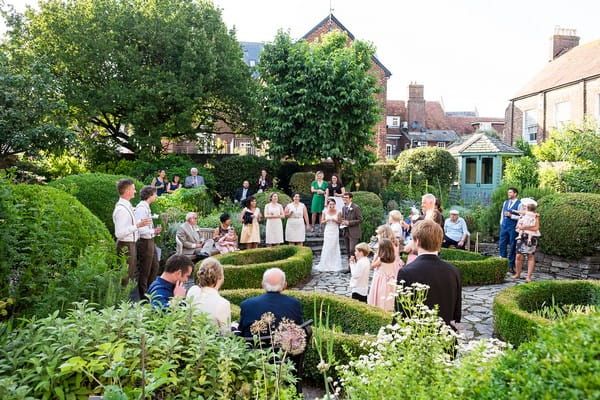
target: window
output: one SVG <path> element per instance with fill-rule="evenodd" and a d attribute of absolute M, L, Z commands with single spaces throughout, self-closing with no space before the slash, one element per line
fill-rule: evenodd
<path fill-rule="evenodd" d="M 400 118 L 398 117 L 392 117 L 392 126 L 397 127 L 400 125 Z"/>
<path fill-rule="evenodd" d="M 416 143 L 416 147 L 427 147 L 428 145 L 427 141 L 417 141 Z"/>
<path fill-rule="evenodd" d="M 393 157 L 393 145 L 389 144 L 386 144 L 386 157 Z"/>
<path fill-rule="evenodd" d="M 398 116 L 388 116 L 386 119 L 386 125 L 387 123 L 388 127 L 392 127 L 396 128 L 400 127 L 400 117 Z"/>
<path fill-rule="evenodd" d="M 253 145 L 252 142 L 248 141 L 243 141 L 239 143 L 238 142 L 238 147 L 240 150 L 240 154 L 243 155 L 255 155 L 255 150 Z"/>
<path fill-rule="evenodd" d="M 538 127 L 537 122 L 537 110 L 533 109 L 534 110 L 528 110 L 523 113 L 523 138 L 526 142 L 533 143 L 537 143 L 537 131 Z"/>
<path fill-rule="evenodd" d="M 256 65 L 256 60 L 252 59 L 250 60 L 249 61 L 249 66 L 251 67 L 255 67 Z"/>
<path fill-rule="evenodd" d="M 475 184 L 476 182 L 476 178 L 477 172 L 476 168 L 477 164 L 477 159 L 475 158 L 470 157 L 465 160 L 466 164 L 465 173 L 465 183 L 468 184 Z"/>
<path fill-rule="evenodd" d="M 437 147 L 440 148 L 445 149 L 446 147 L 446 142 L 437 142 Z"/>
<path fill-rule="evenodd" d="M 481 183 L 484 184 L 492 184 L 493 182 L 493 158 L 489 157 L 483 157 L 481 160 Z"/>
<path fill-rule="evenodd" d="M 555 123 L 556 127 L 561 127 L 567 124 L 570 120 L 570 102 L 561 102 L 555 104 Z"/>

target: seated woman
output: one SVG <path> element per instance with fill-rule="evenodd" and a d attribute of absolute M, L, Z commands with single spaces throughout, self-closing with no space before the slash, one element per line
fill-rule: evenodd
<path fill-rule="evenodd" d="M 230 302 L 219 295 L 218 291 L 224 282 L 224 274 L 223 267 L 217 259 L 210 257 L 203 261 L 197 273 L 197 285 L 192 286 L 187 293 L 187 297 L 189 304 L 193 307 L 196 312 L 203 312 L 208 314 L 212 321 L 219 329 L 223 334 L 230 332 L 231 318 L 231 309 Z"/>
<path fill-rule="evenodd" d="M 220 225 L 215 230 L 213 234 L 213 239 L 215 242 L 215 246 L 218 251 L 222 254 L 229 252 L 238 250 L 238 238 L 231 224 L 231 219 L 229 213 L 223 213 L 220 217 Z"/>
<path fill-rule="evenodd" d="M 180 176 L 176 174 L 176 175 L 173 176 L 172 181 L 167 184 L 167 188 L 166 190 L 169 194 L 173 193 L 178 189 L 182 188 L 182 184 L 180 181 Z"/>

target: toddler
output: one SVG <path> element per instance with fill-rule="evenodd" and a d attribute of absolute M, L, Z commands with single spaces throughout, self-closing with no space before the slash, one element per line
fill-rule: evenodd
<path fill-rule="evenodd" d="M 231 226 L 228 230 L 227 234 L 223 235 L 217 242 L 216 248 L 219 250 L 221 254 L 237 251 L 238 250 L 236 237 L 234 229 Z"/>
<path fill-rule="evenodd" d="M 403 221 L 403 216 L 400 211 L 396 210 L 392 210 L 389 214 L 388 224 L 389 224 L 396 237 L 401 246 L 404 242 Z"/>
<path fill-rule="evenodd" d="M 517 212 L 521 215 L 517 224 L 516 229 L 518 233 L 517 240 L 521 239 L 525 233 L 527 236 L 527 245 L 530 246 L 532 245 L 531 238 L 540 236 L 539 230 L 531 231 L 533 230 L 527 230 L 521 229 L 526 226 L 530 227 L 536 225 L 536 219 L 539 215 L 535 212 L 536 210 L 536 205 L 533 203 L 527 203 L 525 206 L 526 210 L 521 210 Z"/>
<path fill-rule="evenodd" d="M 355 246 L 355 255 L 350 257 L 350 262 L 351 278 L 349 286 L 352 293 L 352 298 L 367 303 L 368 284 L 370 267 L 368 256 L 372 251 L 367 243 L 361 242 Z"/>

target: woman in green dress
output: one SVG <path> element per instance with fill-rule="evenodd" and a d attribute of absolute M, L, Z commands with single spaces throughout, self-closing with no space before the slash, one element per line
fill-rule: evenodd
<path fill-rule="evenodd" d="M 323 180 L 324 175 L 322 171 L 318 171 L 315 175 L 315 180 L 311 184 L 311 191 L 313 194 L 311 206 L 312 220 L 312 224 L 317 230 L 318 226 L 317 224 L 316 226 L 317 216 L 319 216 L 319 223 L 324 208 L 325 202 L 325 194 L 328 184 L 327 182 Z"/>

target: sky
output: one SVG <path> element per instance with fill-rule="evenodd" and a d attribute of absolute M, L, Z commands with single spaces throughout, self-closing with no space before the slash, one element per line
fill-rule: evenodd
<path fill-rule="evenodd" d="M 329 14 L 331 6 L 336 17 L 357 39 L 372 42 L 377 50 L 377 59 L 393 73 L 388 82 L 388 100 L 407 100 L 408 86 L 412 81 L 424 85 L 425 98 L 429 101 L 441 101 L 445 111 L 478 111 L 481 117 L 503 117 L 509 99 L 549 61 L 550 39 L 556 27 L 576 29 L 581 44 L 600 39 L 600 0 L 425 0 L 412 1 L 388 0 L 212 0 L 222 11 L 223 20 L 230 29 L 235 27 L 237 40 L 244 41 L 271 42 L 279 29 L 289 32 L 293 38 L 300 38 Z M 3 0 L 23 11 L 25 4 L 35 5 L 37 0 Z"/>

